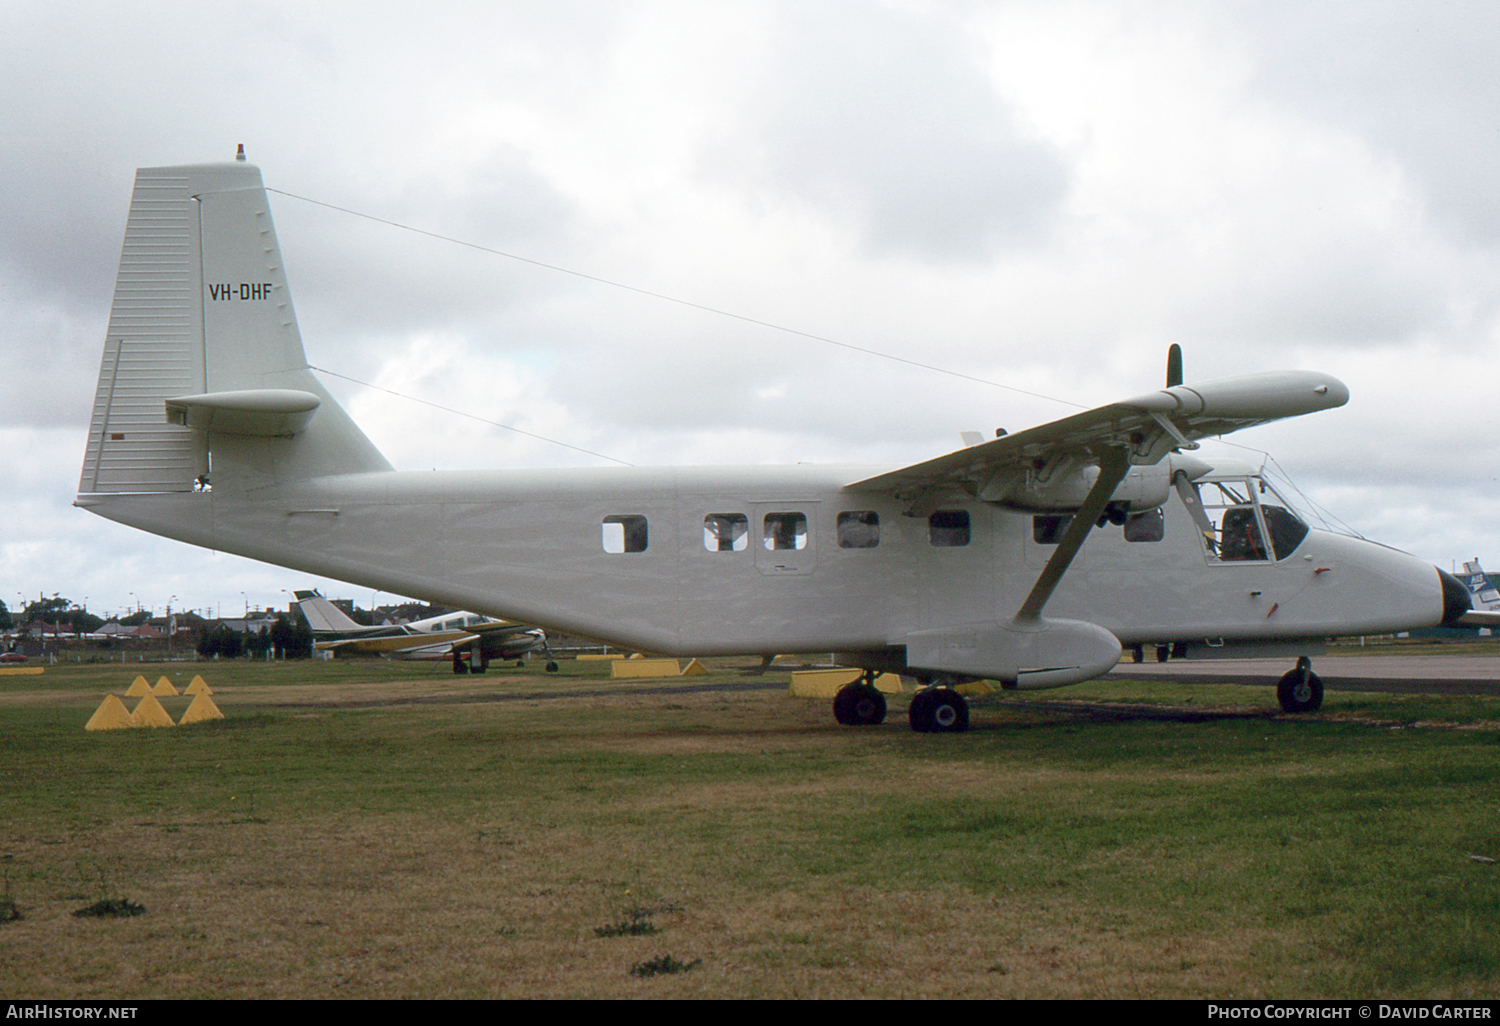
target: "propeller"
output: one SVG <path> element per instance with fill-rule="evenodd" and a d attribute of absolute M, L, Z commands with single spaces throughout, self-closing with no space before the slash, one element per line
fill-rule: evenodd
<path fill-rule="evenodd" d="M 1168 388 L 1183 384 L 1182 350 L 1178 344 L 1172 343 L 1169 348 L 1167 364 L 1166 384 Z"/>

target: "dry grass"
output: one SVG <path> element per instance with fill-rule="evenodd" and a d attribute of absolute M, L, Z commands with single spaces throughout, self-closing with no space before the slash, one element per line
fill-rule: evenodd
<path fill-rule="evenodd" d="M 1420 924 L 1437 952 L 1492 945 L 1500 893 L 1492 868 L 1463 863 L 1463 847 L 1495 841 L 1493 784 L 1469 747 L 1494 741 L 1442 731 L 1430 789 L 1402 795 L 1384 782 L 1414 772 L 1421 743 L 1366 727 L 1298 721 L 1092 724 L 1077 716 L 980 708 L 968 736 L 913 735 L 898 704 L 885 728 L 837 729 L 825 707 L 770 692 L 645 695 L 637 684 L 579 697 L 385 707 L 392 700 L 600 690 L 604 680 L 520 675 L 469 680 L 373 667 L 258 669 L 241 684 L 207 673 L 230 720 L 207 728 L 86 735 L 79 729 L 101 694 L 93 671 L 5 688 L 6 746 L 0 753 L 0 852 L 24 919 L 0 925 L 0 993 L 16 998 L 293 997 L 1275 997 L 1386 994 L 1494 996 L 1495 966 L 1403 965 L 1349 943 L 1416 904 L 1460 904 L 1458 927 L 1436 916 Z M 129 920 L 82 920 L 70 913 L 107 892 L 143 903 L 148 914 Z M 660 933 L 600 938 L 596 929 L 634 913 L 647 914 Z M 642 979 L 630 967 L 663 954 L 695 967 Z M 1408 853 L 1398 838 L 1426 834 Z"/>

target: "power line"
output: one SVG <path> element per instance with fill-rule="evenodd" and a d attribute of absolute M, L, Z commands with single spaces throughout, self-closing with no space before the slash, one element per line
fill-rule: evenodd
<path fill-rule="evenodd" d="M 413 396 L 405 394 L 320 367 L 309 365 L 309 369 L 359 385 L 427 406 L 441 411 L 470 419 L 522 435 L 626 466 L 633 465 L 611 456 L 524 430 L 514 426 L 505 424 Z"/>
<path fill-rule="evenodd" d="M 267 191 L 350 215 L 460 246 L 690 308 L 902 364 L 1009 391 L 1082 409 L 1084 405 L 987 379 L 857 345 L 665 294 L 449 236 L 285 191 L 267 187 Z"/>

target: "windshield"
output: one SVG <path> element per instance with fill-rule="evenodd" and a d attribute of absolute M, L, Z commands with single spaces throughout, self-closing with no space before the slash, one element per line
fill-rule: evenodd
<path fill-rule="evenodd" d="M 1309 528 L 1279 493 L 1260 476 L 1189 482 L 1185 473 L 1178 472 L 1174 480 L 1178 491 L 1198 526 L 1203 539 L 1206 554 L 1211 561 L 1224 563 L 1281 560 L 1287 558 L 1308 534 Z"/>

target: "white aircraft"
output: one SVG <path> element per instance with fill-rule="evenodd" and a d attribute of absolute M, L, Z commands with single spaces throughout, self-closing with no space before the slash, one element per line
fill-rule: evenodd
<path fill-rule="evenodd" d="M 314 636 L 314 647 L 320 651 L 381 654 L 392 658 L 414 660 L 451 660 L 454 673 L 483 673 L 492 661 L 518 660 L 536 649 L 546 651 L 546 639 L 543 630 L 467 612 L 456 612 L 402 624 L 369 626 L 360 625 L 316 591 L 295 591 L 296 603 Z M 557 672 L 557 665 L 548 652 L 547 672 Z"/>
<path fill-rule="evenodd" d="M 1182 656 L 1284 654 L 1298 661 L 1277 686 L 1285 710 L 1317 709 L 1323 689 L 1309 662 L 1327 636 L 1382 633 L 1458 622 L 1471 607 L 1466 587 L 1429 563 L 1377 544 L 1308 527 L 1251 464 L 1195 456 L 1198 439 L 1345 404 L 1346 386 L 1323 373 L 1281 371 L 1187 386 L 1169 370 L 1168 387 L 898 469 L 840 466 L 639 468 L 397 473 L 308 369 L 259 169 L 237 161 L 137 171 L 77 502 L 95 514 L 172 538 L 374 588 L 675 656 L 832 652 L 867 675 L 834 700 L 842 723 L 880 723 L 886 711 L 872 674 L 892 669 L 919 681 L 909 720 L 917 731 L 964 730 L 969 710 L 954 684 L 988 678 L 1014 689 L 1077 684 L 1109 671 L 1126 647 Z"/>

